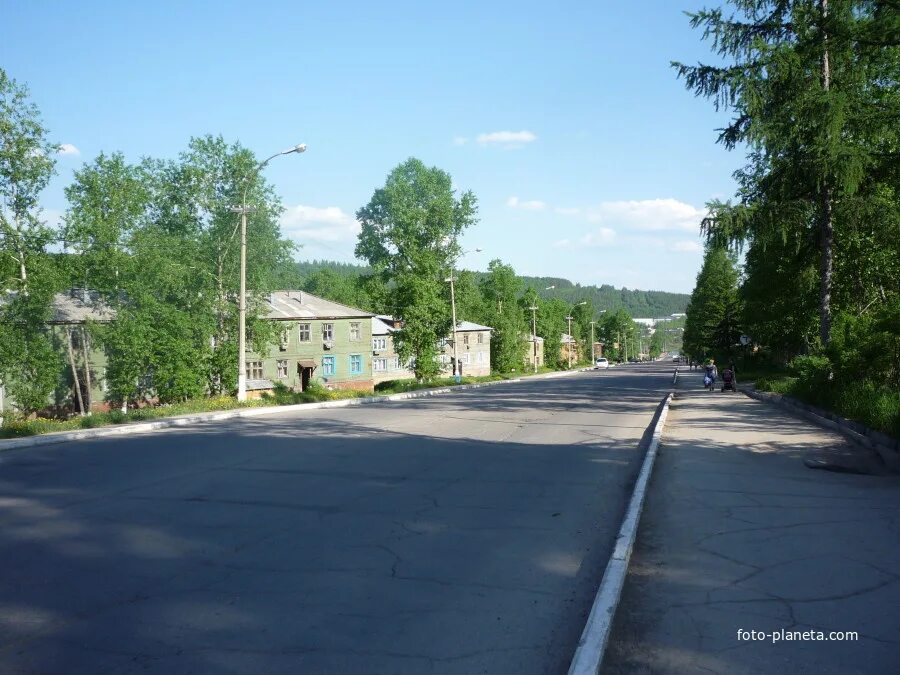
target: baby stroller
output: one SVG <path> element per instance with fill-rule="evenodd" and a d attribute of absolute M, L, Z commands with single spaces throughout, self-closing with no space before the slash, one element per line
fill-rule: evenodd
<path fill-rule="evenodd" d="M 704 388 L 710 391 L 714 391 L 715 385 L 715 378 L 711 374 L 707 373 L 704 377 Z"/>
<path fill-rule="evenodd" d="M 722 385 L 721 390 L 722 392 L 726 391 L 735 392 L 736 390 L 736 384 L 734 374 L 732 370 L 726 369 L 722 375 Z"/>

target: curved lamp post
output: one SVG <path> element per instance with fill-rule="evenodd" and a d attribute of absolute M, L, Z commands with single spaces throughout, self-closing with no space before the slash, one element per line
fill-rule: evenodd
<path fill-rule="evenodd" d="M 241 232 L 240 267 L 239 316 L 238 371 L 238 381 L 237 400 L 243 402 L 247 399 L 246 380 L 246 270 L 247 236 L 247 213 L 253 210 L 247 204 L 247 195 L 251 180 L 255 180 L 262 169 L 274 158 L 284 155 L 305 152 L 307 148 L 306 144 L 298 144 L 288 149 L 274 154 L 258 164 L 253 171 L 245 177 L 241 206 L 230 209 L 241 214 L 240 228 Z"/>

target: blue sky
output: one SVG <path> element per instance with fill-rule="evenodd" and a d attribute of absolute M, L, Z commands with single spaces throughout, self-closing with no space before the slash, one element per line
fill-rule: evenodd
<path fill-rule="evenodd" d="M 669 66 L 670 60 L 710 61 L 709 49 L 682 13 L 702 5 L 692 0 L 648 0 L 644 2 L 303 2 L 299 0 L 243 2 L 0 2 L 0 62 L 11 77 L 28 84 L 55 142 L 71 145 L 42 201 L 51 219 L 66 209 L 63 189 L 79 166 L 102 152 L 122 151 L 128 158 L 177 156 L 192 135 L 219 134 L 266 155 L 299 142 L 308 143 L 309 152 L 277 159 L 265 170 L 286 204 L 283 230 L 304 247 L 298 257 L 351 260 L 357 226 L 353 215 L 394 166 L 412 155 L 448 171 L 459 189 L 471 189 L 479 199 L 480 222 L 463 236 L 465 249 L 484 248 L 463 258 L 463 266 L 479 270 L 497 256 L 524 274 L 567 277 L 579 283 L 690 292 L 702 258 L 697 227 L 705 201 L 733 194 L 731 174 L 742 158 L 713 144 L 726 116 L 686 91 Z"/>

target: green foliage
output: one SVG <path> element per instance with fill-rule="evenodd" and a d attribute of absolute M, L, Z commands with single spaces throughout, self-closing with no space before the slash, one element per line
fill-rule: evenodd
<path fill-rule="evenodd" d="M 523 314 L 517 304 L 522 285 L 513 268 L 497 259 L 490 261 L 488 275 L 482 279 L 480 286 L 483 303 L 481 322 L 494 328 L 491 337 L 491 369 L 496 372 L 509 372 L 522 366 L 525 334 L 527 329 Z"/>
<path fill-rule="evenodd" d="M 418 159 L 410 159 L 391 171 L 383 187 L 376 190 L 369 203 L 356 213 L 362 227 L 355 251 L 357 256 L 366 260 L 385 283 L 391 282 L 388 293 L 392 313 L 402 318 L 405 324 L 395 335 L 396 347 L 402 361 L 414 357 L 414 370 L 418 378 L 428 378 L 438 373 L 439 365 L 436 361 L 438 340 L 447 335 L 451 327 L 445 277 L 451 274 L 460 252 L 458 236 L 475 221 L 476 203 L 474 195 L 468 192 L 456 197 L 449 174 L 435 167 L 428 168 Z"/>
<path fill-rule="evenodd" d="M 29 274 L 33 275 L 32 265 L 45 255 L 45 248 L 53 237 L 52 230 L 42 221 L 38 204 L 39 195 L 46 186 L 54 172 L 57 147 L 47 140 L 47 131 L 42 122 L 37 107 L 28 99 L 28 89 L 11 78 L 0 67 L 0 280 L 3 288 L 27 291 Z"/>
<path fill-rule="evenodd" d="M 564 279 L 548 277 L 517 276 L 524 286 L 536 289 L 537 297 L 547 299 L 557 298 L 570 305 L 587 299 L 594 308 L 611 310 L 623 308 L 633 316 L 653 318 L 683 312 L 687 306 L 688 296 L 684 294 L 653 291 L 630 290 L 625 288 L 617 289 L 609 285 L 595 286 L 583 286 Z M 371 278 L 372 268 L 368 266 L 319 260 L 295 263 L 298 274 L 306 279 L 319 270 L 328 270 L 340 276 L 351 278 Z M 489 273 L 460 271 L 458 275 L 460 279 L 460 286 L 464 284 L 464 276 L 469 273 L 475 288 Z M 459 315 L 469 320 L 477 320 L 470 317 L 481 315 L 476 312 Z M 382 311 L 359 303 L 357 306 L 370 311 Z M 323 297 L 334 300 L 323 287 Z M 543 290 L 553 284 L 555 289 Z M 458 301 L 458 306 L 463 307 L 462 301 Z"/>
<path fill-rule="evenodd" d="M 900 382 L 900 211 L 897 149 L 900 145 L 900 92 L 896 85 L 900 72 L 896 8 L 866 0 L 837 0 L 827 3 L 801 0 L 733 1 L 738 15 L 728 18 L 720 9 L 704 10 L 692 15 L 692 25 L 702 28 L 725 63 L 717 67 L 675 65 L 689 88 L 735 113 L 718 140 L 730 148 L 742 144 L 748 148 L 748 165 L 738 173 L 738 202 L 713 202 L 704 227 L 713 245 L 734 244 L 747 248 L 741 295 L 743 326 L 771 363 L 790 363 L 791 375 L 761 377 L 759 387 L 791 395 L 897 435 Z M 712 327 L 704 324 L 692 298 L 686 337 L 693 355 L 715 350 Z"/>
<path fill-rule="evenodd" d="M 707 249 L 687 311 L 684 335 L 684 351 L 696 359 L 704 359 L 711 356 L 730 356 L 742 333 L 739 324 L 740 308 L 737 289 L 738 275 L 735 258 L 723 247 L 710 244 Z"/>
<path fill-rule="evenodd" d="M 720 134 L 719 141 L 731 149 L 741 143 L 749 148 L 747 167 L 737 173 L 740 202 L 712 202 L 705 228 L 710 237 L 720 243 L 729 241 L 768 249 L 779 239 L 801 251 L 819 250 L 813 261 L 807 254 L 794 267 L 802 281 L 803 303 L 807 302 L 809 262 L 817 265 L 820 343 L 829 344 L 834 301 L 838 308 L 871 301 L 879 285 L 876 278 L 896 280 L 897 251 L 896 150 L 900 136 L 897 120 L 900 109 L 900 43 L 896 41 L 897 11 L 866 0 L 843 0 L 827 3 L 802 0 L 733 1 L 737 16 L 726 16 L 720 9 L 704 10 L 691 15 L 692 26 L 702 28 L 725 63 L 720 66 L 674 64 L 690 89 L 735 113 L 732 121 Z M 788 339 L 776 347 L 788 351 L 807 338 L 807 320 L 791 312 Z M 786 257 L 769 265 L 777 270 L 776 282 L 791 280 Z M 767 266 L 759 253 L 750 274 Z M 758 284 L 751 296 L 765 297 Z M 761 325 L 763 334 L 776 332 Z"/>
<path fill-rule="evenodd" d="M 602 315 L 597 324 L 596 331 L 598 339 L 605 344 L 604 355 L 611 360 L 625 359 L 626 353 L 626 345 L 628 345 L 627 352 L 629 358 L 637 353 L 636 342 L 637 328 L 631 316 L 623 308 L 612 312 L 608 312 Z"/>

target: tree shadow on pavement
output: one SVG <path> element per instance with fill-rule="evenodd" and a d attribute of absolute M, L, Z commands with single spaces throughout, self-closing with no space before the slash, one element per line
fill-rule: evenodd
<path fill-rule="evenodd" d="M 602 430 L 588 422 L 599 410 L 648 423 L 660 392 L 638 386 L 608 397 L 591 377 L 575 378 L 548 388 L 537 402 L 510 384 L 491 389 L 469 423 L 457 419 L 471 405 L 467 394 L 303 415 L 278 415 L 4 453 L 0 458 L 0 552 L 0 672 L 123 672 L 546 672 L 566 669 L 612 547 L 643 453 L 642 426 L 632 421 Z M 401 431 L 417 415 L 427 415 L 430 433 Z M 584 416 L 585 424 L 549 419 L 553 412 Z M 476 423 L 491 433 L 496 440 L 479 440 L 472 430 Z M 543 426 L 527 422 L 531 411 L 550 420 Z"/>

